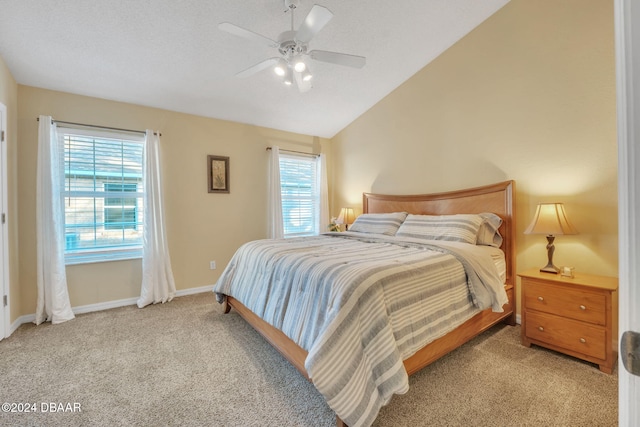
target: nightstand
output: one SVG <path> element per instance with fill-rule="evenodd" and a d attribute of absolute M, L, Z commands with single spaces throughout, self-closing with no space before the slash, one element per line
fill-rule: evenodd
<path fill-rule="evenodd" d="M 522 344 L 528 347 L 534 344 L 570 355 L 599 365 L 601 371 L 611 374 L 617 357 L 618 278 L 575 273 L 573 278 L 541 272 L 536 268 L 517 274 L 521 277 L 522 317 Z"/>

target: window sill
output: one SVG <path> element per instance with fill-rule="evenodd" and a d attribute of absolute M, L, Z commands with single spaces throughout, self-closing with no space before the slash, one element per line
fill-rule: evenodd
<path fill-rule="evenodd" d="M 113 251 L 86 251 L 75 253 L 65 253 L 65 265 L 73 265 L 108 262 L 128 260 L 141 259 L 142 257 L 142 247 L 137 248 L 133 248 L 125 250 Z"/>

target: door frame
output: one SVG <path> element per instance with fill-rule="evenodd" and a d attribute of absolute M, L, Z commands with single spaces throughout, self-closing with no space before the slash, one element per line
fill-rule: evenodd
<path fill-rule="evenodd" d="M 8 221 L 6 217 L 8 208 L 8 174 L 7 147 L 8 143 L 7 124 L 7 110 L 5 105 L 0 102 L 0 134 L 4 131 L 4 137 L 0 136 L 0 215 L 5 215 L 5 220 L 0 219 L 0 303 L 0 340 L 10 335 L 10 302 L 9 293 L 10 287 L 9 264 L 9 247 L 8 243 L 9 237 Z M 7 305 L 3 304 L 6 297 Z"/>
<path fill-rule="evenodd" d="M 617 99 L 618 159 L 619 273 L 619 338 L 618 342 L 622 342 L 621 334 L 628 330 L 640 331 L 640 269 L 638 265 L 640 258 L 640 220 L 637 215 L 640 204 L 640 185 L 637 180 L 640 176 L 640 118 L 634 114 L 635 106 L 640 106 L 640 80 L 637 76 L 640 70 L 640 4 L 635 0 L 615 0 L 614 6 L 615 28 Z M 640 406 L 636 404 L 640 399 L 640 377 L 632 375 L 626 371 L 619 356 L 618 366 L 619 384 L 619 426 L 640 425 Z"/>

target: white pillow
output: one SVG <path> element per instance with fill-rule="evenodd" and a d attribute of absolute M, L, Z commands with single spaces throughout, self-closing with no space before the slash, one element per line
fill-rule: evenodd
<path fill-rule="evenodd" d="M 453 241 L 476 244 L 478 232 L 483 219 L 480 215 L 474 214 L 440 215 L 413 215 L 409 214 L 397 232 L 395 236 L 431 240 L 440 240 Z"/>
<path fill-rule="evenodd" d="M 391 236 L 395 235 L 398 229 L 405 219 L 408 213 L 404 212 L 396 212 L 394 213 L 378 213 L 380 214 L 371 213 L 363 214 L 357 217 L 354 223 L 349 227 L 349 231 L 376 234 L 382 234 Z"/>

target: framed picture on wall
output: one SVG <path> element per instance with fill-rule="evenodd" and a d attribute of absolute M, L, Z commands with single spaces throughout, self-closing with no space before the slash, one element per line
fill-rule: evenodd
<path fill-rule="evenodd" d="M 208 193 L 230 193 L 229 180 L 229 157 L 209 155 L 207 157 L 208 183 Z"/>

